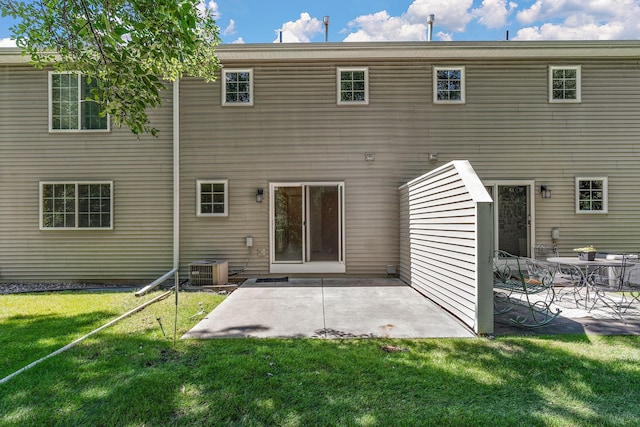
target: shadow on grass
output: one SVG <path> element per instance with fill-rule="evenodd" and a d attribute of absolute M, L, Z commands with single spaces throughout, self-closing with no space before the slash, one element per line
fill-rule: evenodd
<path fill-rule="evenodd" d="M 0 346 L 3 350 L 0 359 L 0 378 L 10 374 L 24 365 L 24 355 L 28 355 L 32 362 L 68 344 L 82 335 L 81 331 L 89 332 L 95 327 L 100 326 L 100 322 L 115 316 L 117 312 L 101 310 L 70 316 L 55 314 L 33 315 L 16 315 L 5 319 L 2 323 L 0 334 Z"/>
<path fill-rule="evenodd" d="M 180 341 L 174 348 L 168 340 L 106 333 L 98 340 L 85 344 L 18 377 L 0 388 L 0 425 L 47 424 L 64 425 L 473 425 L 636 425 L 640 417 L 640 382 L 638 337 L 603 337 L 597 342 L 572 337 L 534 338 L 399 340 L 278 340 L 232 339 L 201 341 Z M 381 350 L 381 345 L 390 343 L 407 350 L 389 354 Z"/>

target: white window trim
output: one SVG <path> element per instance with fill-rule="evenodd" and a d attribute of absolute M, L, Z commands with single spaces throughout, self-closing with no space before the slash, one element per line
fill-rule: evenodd
<path fill-rule="evenodd" d="M 465 66 L 434 66 L 433 69 L 433 104 L 466 104 L 466 71 Z M 437 96 L 438 94 L 438 85 L 437 72 L 443 70 L 459 70 L 461 73 L 461 100 L 439 100 Z"/>
<path fill-rule="evenodd" d="M 196 217 L 227 217 L 229 214 L 228 202 L 229 196 L 229 190 L 228 179 L 196 179 Z M 202 213 L 201 208 L 201 184 L 224 184 L 224 213 Z"/>
<path fill-rule="evenodd" d="M 581 65 L 550 65 L 549 68 L 548 79 L 549 103 L 581 103 Z M 572 69 L 576 70 L 576 99 L 553 99 L 553 70 L 561 70 L 563 69 Z"/>
<path fill-rule="evenodd" d="M 369 88 L 368 71 L 368 67 L 339 67 L 336 72 L 337 80 L 337 105 L 369 105 Z M 364 76 L 365 84 L 364 95 L 365 99 L 361 101 L 343 101 L 341 95 L 341 72 L 344 71 L 364 71 Z"/>
<path fill-rule="evenodd" d="M 249 68 L 237 69 L 222 69 L 221 88 L 221 102 L 222 106 L 237 107 L 246 107 L 254 105 L 254 73 L 253 68 Z M 226 102 L 226 73 L 241 73 L 246 72 L 250 74 L 249 87 L 249 92 L 250 102 Z"/>
<path fill-rule="evenodd" d="M 53 75 L 58 74 L 74 74 L 79 75 L 82 73 L 68 72 L 61 72 L 49 71 L 48 76 L 48 131 L 51 133 L 106 133 L 111 131 L 110 126 L 110 116 L 107 114 L 107 125 L 106 129 L 82 129 L 79 127 L 78 129 L 53 129 L 53 114 L 52 83 Z M 80 127 L 82 111 L 80 104 L 81 100 L 81 92 L 82 88 L 80 83 L 78 86 L 78 123 Z"/>
<path fill-rule="evenodd" d="M 62 231 L 77 230 L 81 231 L 90 230 L 95 230 L 106 231 L 114 229 L 114 181 L 39 181 L 39 229 L 45 231 Z M 110 223 L 109 227 L 78 227 L 78 198 L 77 185 L 86 185 L 89 184 L 110 184 Z M 43 208 L 43 186 L 51 184 L 74 184 L 76 187 L 75 208 L 74 212 L 76 216 L 75 227 L 45 227 L 43 221 L 44 221 Z"/>
<path fill-rule="evenodd" d="M 575 206 L 576 214 L 608 214 L 608 177 L 596 176 L 582 176 L 575 178 Z M 596 210 L 581 210 L 579 200 L 579 181 L 603 181 L 603 209 L 595 211 Z"/>

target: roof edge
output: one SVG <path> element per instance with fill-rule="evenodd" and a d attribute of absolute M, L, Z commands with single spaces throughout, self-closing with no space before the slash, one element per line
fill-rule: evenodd
<path fill-rule="evenodd" d="M 538 59 L 542 58 L 555 59 L 608 58 L 640 58 L 640 40 L 599 41 L 508 41 L 454 42 L 369 42 L 293 43 L 231 44 L 222 44 L 215 49 L 221 61 L 244 62 L 293 60 L 304 61 L 333 60 L 382 60 L 405 59 L 441 60 L 468 59 Z M 0 64 L 27 64 L 31 61 L 29 55 L 23 56 L 21 48 L 13 47 L 2 47 L 0 51 Z"/>
<path fill-rule="evenodd" d="M 219 45 L 216 50 L 219 58 L 223 61 L 277 60 L 362 59 L 512 59 L 535 58 L 583 58 L 640 57 L 640 41 L 631 40 L 601 41 L 502 41 L 468 42 L 368 42 L 306 43 L 232 44 Z"/>

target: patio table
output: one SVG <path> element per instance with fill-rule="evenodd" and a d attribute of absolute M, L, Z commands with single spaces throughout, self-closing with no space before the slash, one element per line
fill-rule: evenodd
<path fill-rule="evenodd" d="M 573 283 L 574 287 L 573 292 L 577 305 L 579 301 L 578 295 L 582 299 L 581 291 L 585 291 L 584 300 L 585 308 L 590 310 L 594 307 L 598 300 L 600 300 L 613 309 L 622 318 L 620 311 L 615 302 L 605 294 L 605 287 L 612 291 L 617 291 L 620 276 L 623 275 L 624 259 L 610 259 L 596 258 L 594 261 L 582 260 L 577 257 L 549 257 L 547 261 L 558 265 L 562 270 L 562 266 L 569 266 L 574 268 L 573 272 L 579 273 L 580 277 L 574 278 Z M 590 308 L 587 305 L 593 294 L 593 302 Z"/>

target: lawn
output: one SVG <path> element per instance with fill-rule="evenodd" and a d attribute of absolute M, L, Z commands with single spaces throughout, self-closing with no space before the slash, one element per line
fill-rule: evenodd
<path fill-rule="evenodd" d="M 267 426 L 361 426 L 454 425 L 637 426 L 640 422 L 640 337 L 571 336 L 401 340 L 377 339 L 322 340 L 318 339 L 268 339 L 173 340 L 175 299 L 171 296 L 86 339 L 73 348 L 43 362 L 0 385 L 0 426 L 51 425 L 96 426 L 230 425 Z M 0 295 L 0 379 L 50 353 L 145 301 L 128 293 L 70 293 L 26 295 Z M 224 298 L 208 293 L 180 293 L 177 330 L 178 338 L 199 320 L 200 303 L 209 312 Z"/>

